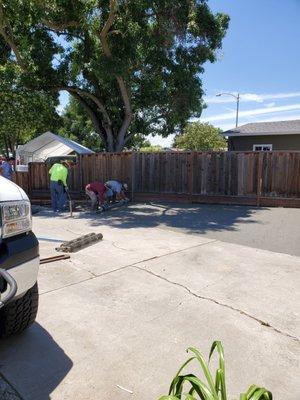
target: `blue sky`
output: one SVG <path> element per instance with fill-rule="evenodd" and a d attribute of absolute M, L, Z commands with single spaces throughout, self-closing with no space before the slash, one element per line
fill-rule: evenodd
<path fill-rule="evenodd" d="M 235 100 L 229 96 L 216 97 L 215 95 L 220 92 L 241 93 L 240 112 L 240 124 L 252 122 L 294 119 L 300 119 L 300 26 L 299 22 L 300 8 L 300 0 L 209 0 L 209 4 L 213 11 L 229 13 L 231 19 L 229 29 L 216 63 L 206 65 L 204 74 L 202 76 L 203 87 L 206 94 L 205 99 L 208 106 L 204 111 L 200 120 L 209 122 L 223 129 L 229 129 L 235 125 Z M 165 139 L 157 138 L 150 139 L 152 143 L 169 147 L 172 142 L 172 137 Z M 62 104 L 66 102 L 66 97 L 62 96 Z"/>
<path fill-rule="evenodd" d="M 224 92 L 241 93 L 240 110 L 240 123 L 294 119 L 300 119 L 300 26 L 299 22 L 300 8 L 300 0 L 210 0 L 209 4 L 213 11 L 229 13 L 231 19 L 229 29 L 223 43 L 223 47 L 219 54 L 219 60 L 213 64 L 207 64 L 202 79 L 208 107 L 204 110 L 200 120 L 209 122 L 225 130 L 235 126 L 235 99 L 229 96 L 215 97 L 217 93 Z M 172 142 L 171 138 L 164 140 L 158 137 L 150 141 L 167 146 Z"/>

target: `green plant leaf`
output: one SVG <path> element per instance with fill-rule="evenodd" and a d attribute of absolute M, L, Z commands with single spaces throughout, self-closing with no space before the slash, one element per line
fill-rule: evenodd
<path fill-rule="evenodd" d="M 197 400 L 195 397 L 190 394 L 187 394 L 186 396 L 186 400 Z"/>
<path fill-rule="evenodd" d="M 181 398 L 182 393 L 183 389 L 184 380 L 184 376 L 176 376 L 173 380 L 171 386 L 172 391 L 168 394 L 174 394 L 179 398 Z"/>
<path fill-rule="evenodd" d="M 221 380 L 221 371 L 219 368 L 216 372 L 215 384 L 215 388 L 217 392 L 218 394 L 220 390 Z"/>
<path fill-rule="evenodd" d="M 218 395 L 216 391 L 213 379 L 208 366 L 204 359 L 202 355 L 196 348 L 191 347 L 187 349 L 196 355 L 196 357 L 200 364 L 202 370 L 205 376 L 210 389 L 215 399 L 218 399 Z"/>
<path fill-rule="evenodd" d="M 186 375 L 183 377 L 184 381 L 188 381 L 192 386 L 195 391 L 199 396 L 201 400 L 218 400 L 218 396 L 215 396 L 211 391 L 207 385 L 194 375 L 190 374 L 192 375 Z"/>
<path fill-rule="evenodd" d="M 195 392 L 195 389 L 192 387 L 189 392 L 189 395 L 193 396 Z"/>
<path fill-rule="evenodd" d="M 227 394 L 225 376 L 225 365 L 224 350 L 222 345 L 220 341 L 214 341 L 211 347 L 209 357 L 209 361 L 210 361 L 213 354 L 216 349 L 219 355 L 219 368 L 217 372 L 216 384 L 218 384 L 217 388 L 216 386 L 217 393 L 221 392 L 221 399 L 223 400 L 227 400 Z"/>
<path fill-rule="evenodd" d="M 254 391 L 258 391 L 256 390 L 260 388 L 256 385 L 251 385 L 245 394 L 246 395 L 246 399 L 249 400 L 249 398 L 256 392 Z"/>
<path fill-rule="evenodd" d="M 251 400 L 272 400 L 272 395 L 269 391 L 264 388 L 260 388 L 253 396 L 248 399 Z"/>
<path fill-rule="evenodd" d="M 172 394 L 172 393 L 176 387 L 177 383 L 178 385 L 178 381 L 177 379 L 180 373 L 184 368 L 184 367 L 192 361 L 195 360 L 196 357 L 191 357 L 184 363 L 182 365 L 177 372 L 177 373 L 171 383 L 169 391 L 169 395 Z"/>
<path fill-rule="evenodd" d="M 273 398 L 272 393 L 266 389 L 264 388 L 259 387 L 256 385 L 251 385 L 248 390 L 244 395 L 240 395 L 242 396 L 246 396 L 245 399 L 247 400 L 261 400 L 259 399 L 268 400 L 272 400 Z M 244 400 L 244 398 L 242 398 L 243 400 Z"/>
<path fill-rule="evenodd" d="M 199 400 L 198 397 L 202 400 L 227 400 L 225 381 L 225 369 L 224 352 L 223 347 L 220 341 L 214 341 L 210 349 L 209 362 L 214 352 L 217 351 L 219 356 L 219 367 L 216 372 L 215 379 L 215 383 L 212 377 L 209 367 L 202 355 L 196 348 L 191 347 L 186 350 L 191 352 L 195 355 L 188 359 L 179 369 L 171 384 L 169 395 L 161 397 L 159 400 L 184 400 Z M 248 388 L 247 392 L 240 395 L 239 400 L 273 400 L 272 393 L 266 389 L 256 385 L 252 385 Z M 207 383 L 205 383 L 196 376 L 192 374 L 180 375 L 183 369 L 195 358 L 200 363 L 201 369 L 205 376 Z M 186 384 L 190 384 L 189 392 L 185 394 L 184 389 Z"/>

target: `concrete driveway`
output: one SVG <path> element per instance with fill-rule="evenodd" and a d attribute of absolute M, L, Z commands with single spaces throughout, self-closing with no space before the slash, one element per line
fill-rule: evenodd
<path fill-rule="evenodd" d="M 133 205 L 127 209 L 114 211 L 97 217 L 76 214 L 74 219 L 54 217 L 48 212 L 39 213 L 34 219 L 35 232 L 40 239 L 42 257 L 56 254 L 54 248 L 61 242 L 89 232 L 103 232 L 103 241 L 71 255 L 71 259 L 41 266 L 39 280 L 41 296 L 37 322 L 24 334 L 2 342 L 0 346 L 0 371 L 15 391 L 8 399 L 41 400 L 52 399 L 99 400 L 154 400 L 167 392 L 170 381 L 187 355 L 184 349 L 195 345 L 207 355 L 212 341 L 218 339 L 224 343 L 229 391 L 233 398 L 253 383 L 267 387 L 272 391 L 276 399 L 299 400 L 300 348 L 299 296 L 300 276 L 300 258 L 223 241 L 214 236 L 225 229 L 209 229 L 209 217 L 201 218 L 202 206 L 196 211 L 183 207 Z M 243 222 L 240 216 L 231 221 L 232 233 Z M 201 222 L 208 228 L 200 232 Z M 254 210 L 248 218 L 253 219 Z"/>

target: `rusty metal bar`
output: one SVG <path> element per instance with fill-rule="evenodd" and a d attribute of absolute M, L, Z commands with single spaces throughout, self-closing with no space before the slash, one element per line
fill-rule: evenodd
<path fill-rule="evenodd" d="M 40 264 L 43 264 L 50 263 L 62 260 L 69 259 L 70 257 L 70 255 L 64 254 L 60 255 L 58 255 L 41 259 L 40 260 Z"/>

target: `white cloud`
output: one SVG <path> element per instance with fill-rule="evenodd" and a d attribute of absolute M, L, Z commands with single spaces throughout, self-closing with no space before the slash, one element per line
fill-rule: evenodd
<path fill-rule="evenodd" d="M 253 102 L 262 103 L 267 100 L 284 99 L 295 98 L 300 97 L 300 91 L 296 92 L 278 93 L 270 94 L 266 94 L 244 93 L 240 93 L 241 101 L 246 102 Z M 207 96 L 204 98 L 205 102 L 209 104 L 226 103 L 233 103 L 237 101 L 231 96 L 224 96 L 226 95 L 218 97 L 214 96 Z M 237 95 L 236 91 L 231 93 Z"/>
<path fill-rule="evenodd" d="M 295 120 L 299 119 L 300 121 L 300 112 L 298 113 L 293 113 L 292 115 L 288 114 L 276 114 L 268 117 L 268 116 L 263 117 L 258 119 L 258 118 L 251 117 L 253 118 L 241 118 L 239 125 L 243 125 L 248 123 L 259 122 L 272 122 L 280 120 L 281 121 Z M 220 128 L 225 131 L 231 129 L 235 127 L 234 120 L 232 123 L 224 122 L 226 123 L 219 122 L 213 125 Z"/>
<path fill-rule="evenodd" d="M 271 107 L 267 107 L 243 111 L 240 112 L 239 115 L 240 118 L 245 117 L 250 117 L 258 115 L 268 114 L 273 113 L 277 113 L 296 110 L 300 110 L 300 103 L 296 103 L 298 104 L 294 104 L 283 106 Z M 227 113 L 224 113 L 215 115 L 205 118 L 202 119 L 203 122 L 207 122 L 218 121 L 234 119 L 236 114 L 234 113 L 236 112 L 231 112 Z"/>
<path fill-rule="evenodd" d="M 164 138 L 158 135 L 153 137 L 152 136 L 148 136 L 147 138 L 153 146 L 154 145 L 159 145 L 163 147 L 171 147 L 174 140 L 175 135 L 171 134 L 166 138 Z"/>
<path fill-rule="evenodd" d="M 267 103 L 266 102 L 265 107 L 269 108 L 272 107 L 273 107 L 277 104 L 274 102 L 270 102 L 272 103 Z"/>
<path fill-rule="evenodd" d="M 293 120 L 300 119 L 300 108 L 298 113 L 293 110 L 289 110 L 284 112 L 275 113 L 270 115 L 264 115 L 258 118 L 252 115 L 250 116 L 242 116 L 240 119 L 240 124 L 238 125 L 243 125 L 247 123 L 254 122 L 271 122 L 281 120 Z M 149 136 L 148 138 L 152 145 L 160 145 L 163 147 L 171 147 L 174 139 L 175 135 L 171 135 L 165 139 L 160 136 L 154 136 L 156 137 Z M 232 122 L 218 122 L 213 125 L 220 128 L 224 131 L 231 129 L 235 127 L 235 113 Z M 204 123 L 203 119 L 200 120 Z"/>

